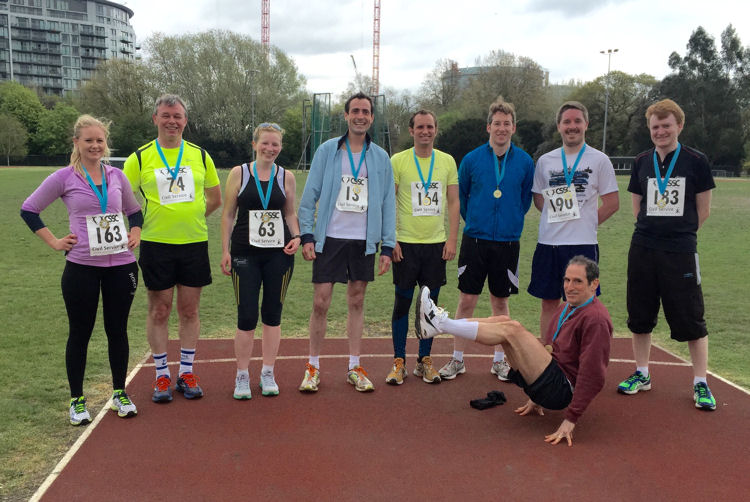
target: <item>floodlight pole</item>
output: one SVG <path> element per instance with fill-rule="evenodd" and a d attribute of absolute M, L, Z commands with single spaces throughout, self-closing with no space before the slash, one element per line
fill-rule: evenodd
<path fill-rule="evenodd" d="M 606 76 L 605 89 L 605 105 L 604 120 L 603 133 L 602 150 L 606 155 L 606 136 L 608 117 L 609 88 L 610 72 L 611 62 L 611 58 L 612 54 L 617 52 L 620 50 L 616 48 L 614 49 L 601 50 L 600 53 L 608 56 L 608 68 Z"/>

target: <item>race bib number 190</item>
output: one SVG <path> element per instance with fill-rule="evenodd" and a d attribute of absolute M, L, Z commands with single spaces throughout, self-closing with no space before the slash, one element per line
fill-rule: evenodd
<path fill-rule="evenodd" d="M 548 204 L 547 221 L 550 223 L 561 222 L 580 218 L 580 212 L 577 198 L 574 191 L 571 191 L 570 186 L 562 185 L 561 186 L 551 187 L 544 190 L 543 193 L 545 200 L 545 205 Z"/>
<path fill-rule="evenodd" d="M 193 174 L 190 166 L 180 166 L 178 174 L 174 179 L 167 169 L 163 168 L 154 170 L 161 205 L 165 205 L 182 202 L 191 202 L 195 200 L 195 191 Z"/>
<path fill-rule="evenodd" d="M 120 253 L 127 250 L 128 242 L 127 231 L 124 224 L 124 219 L 121 213 L 107 213 L 102 214 L 87 216 L 86 221 L 89 246 L 90 256 L 100 256 Z"/>
<path fill-rule="evenodd" d="M 284 229 L 282 217 L 280 210 L 249 210 L 249 243 L 254 246 L 264 248 L 279 248 L 284 246 Z"/>
<path fill-rule="evenodd" d="M 647 216 L 682 216 L 684 211 L 685 187 L 685 177 L 670 178 L 664 193 L 660 193 L 656 178 L 649 178 L 647 186 Z"/>

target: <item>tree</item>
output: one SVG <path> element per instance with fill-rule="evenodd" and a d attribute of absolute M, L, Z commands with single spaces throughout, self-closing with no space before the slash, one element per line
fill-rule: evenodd
<path fill-rule="evenodd" d="M 111 120 L 110 133 L 110 143 L 113 151 L 119 156 L 127 156 L 154 136 L 154 127 L 151 119 L 153 103 L 158 96 L 149 67 L 141 61 L 128 61 L 115 59 L 100 63 L 94 76 L 82 87 L 78 104 L 80 109 L 95 116 Z"/>
<path fill-rule="evenodd" d="M 457 62 L 449 59 L 440 59 L 436 63 L 434 68 L 425 78 L 420 88 L 418 96 L 418 100 L 421 107 L 432 110 L 436 113 L 440 113 L 450 108 L 459 97 L 460 89 L 460 74 Z"/>
<path fill-rule="evenodd" d="M 272 48 L 268 58 L 261 44 L 247 35 L 218 30 L 178 36 L 154 35 L 145 45 L 154 81 L 159 92 L 177 93 L 187 101 L 189 121 L 186 136 L 208 149 L 217 161 L 247 156 L 251 149 L 252 126 L 262 122 L 281 122 L 285 112 L 292 105 L 302 100 L 304 78 L 299 74 L 293 61 L 276 47 Z"/>
<path fill-rule="evenodd" d="M 739 51 L 740 43 L 730 26 L 723 37 L 723 58 L 719 56 L 714 40 L 701 26 L 692 33 L 687 45 L 687 51 L 684 57 L 673 51 L 669 58 L 669 65 L 673 72 L 662 81 L 658 91 L 659 96 L 672 98 L 682 107 L 686 115 L 686 121 L 681 140 L 703 151 L 712 163 L 739 173 L 745 155 L 744 148 L 745 138 L 741 108 L 740 90 L 734 77 L 745 72 L 744 51 Z"/>
<path fill-rule="evenodd" d="M 6 159 L 6 165 L 10 166 L 10 157 L 21 157 L 25 156 L 27 152 L 26 143 L 28 138 L 28 134 L 23 124 L 12 115 L 5 113 L 0 113 L 0 152 Z"/>
<path fill-rule="evenodd" d="M 32 140 L 38 153 L 49 156 L 70 154 L 72 145 L 73 126 L 79 114 L 78 110 L 72 106 L 60 101 L 56 104 L 52 110 L 45 110 L 45 112 L 41 117 L 37 131 Z"/>
<path fill-rule="evenodd" d="M 458 165 L 467 153 L 488 140 L 487 127 L 485 118 L 471 118 L 459 120 L 441 131 L 435 142 L 435 147 L 451 155 L 452 154 Z"/>
<path fill-rule="evenodd" d="M 0 84 L 0 113 L 9 115 L 15 117 L 24 127 L 28 134 L 33 135 L 36 131 L 41 117 L 45 110 L 35 92 L 14 81 L 5 81 Z"/>

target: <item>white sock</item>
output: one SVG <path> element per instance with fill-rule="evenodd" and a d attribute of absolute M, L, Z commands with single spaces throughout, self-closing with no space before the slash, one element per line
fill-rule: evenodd
<path fill-rule="evenodd" d="M 462 351 L 458 351 L 454 350 L 453 354 L 453 358 L 454 360 L 462 362 L 463 360 L 463 356 L 464 352 Z"/>
<path fill-rule="evenodd" d="M 274 367 L 273 365 L 263 365 L 262 368 L 261 373 L 273 373 Z"/>
<path fill-rule="evenodd" d="M 494 353 L 493 363 L 494 362 L 502 362 L 504 358 L 504 351 L 497 351 L 497 349 Z"/>
<path fill-rule="evenodd" d="M 707 384 L 707 380 L 706 377 L 696 377 L 698 376 L 694 377 L 693 385 L 695 386 L 698 383 L 702 383 Z"/>
<path fill-rule="evenodd" d="M 455 320 L 447 318 L 441 321 L 441 330 L 446 333 L 456 336 L 474 341 L 476 340 L 479 322 L 467 321 L 464 319 Z"/>
<path fill-rule="evenodd" d="M 159 354 L 151 354 L 154 361 L 156 370 L 156 376 L 157 380 L 160 376 L 165 376 L 171 378 L 170 372 L 168 368 L 167 361 L 167 353 L 166 352 Z"/>
<path fill-rule="evenodd" d="M 244 375 L 249 377 L 249 370 L 237 370 L 237 376 L 239 376 Z"/>
<path fill-rule="evenodd" d="M 189 349 L 181 348 L 181 357 L 179 371 L 178 375 L 182 375 L 185 373 L 193 373 L 193 362 L 195 357 L 196 349 Z"/>
<path fill-rule="evenodd" d="M 319 356 L 309 356 L 309 364 L 316 368 L 316 369 L 320 369 Z"/>
<path fill-rule="evenodd" d="M 349 355 L 349 370 L 351 370 L 355 367 L 360 365 L 360 356 Z"/>
<path fill-rule="evenodd" d="M 641 372 L 641 373 L 644 377 L 648 377 L 649 375 L 649 371 L 648 366 L 640 367 L 639 365 L 636 369 L 636 370 Z"/>

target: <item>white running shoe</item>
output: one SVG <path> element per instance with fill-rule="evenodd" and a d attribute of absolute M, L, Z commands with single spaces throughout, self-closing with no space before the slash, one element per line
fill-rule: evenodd
<path fill-rule="evenodd" d="M 498 379 L 502 381 L 509 381 L 508 374 L 510 370 L 510 366 L 504 358 L 503 360 L 498 362 L 494 362 L 491 369 L 491 373 L 497 376 Z"/>
<path fill-rule="evenodd" d="M 238 373 L 236 377 L 235 389 L 233 395 L 234 399 L 243 400 L 248 400 L 252 398 L 249 375 L 248 373 Z"/>
<path fill-rule="evenodd" d="M 279 388 L 275 380 L 273 371 L 265 371 L 261 373 L 260 384 L 261 391 L 263 396 L 275 396 L 279 394 Z"/>
<path fill-rule="evenodd" d="M 416 306 L 415 324 L 416 334 L 419 339 L 425 339 L 432 338 L 438 334 L 442 333 L 441 326 L 442 321 L 448 318 L 448 313 L 442 308 L 436 306 L 430 297 L 430 290 L 426 286 L 422 286 Z"/>

